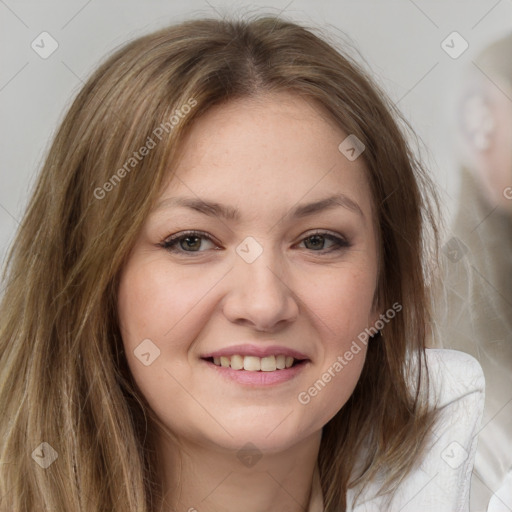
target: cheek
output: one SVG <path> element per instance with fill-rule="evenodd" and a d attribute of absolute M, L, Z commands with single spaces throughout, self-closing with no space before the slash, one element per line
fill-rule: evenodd
<path fill-rule="evenodd" d="M 325 334 L 329 349 L 343 350 L 346 344 L 350 345 L 349 338 L 356 336 L 372 323 L 376 314 L 373 310 L 373 301 L 376 288 L 377 274 L 375 261 L 362 258 L 359 262 L 345 265 L 341 265 L 337 268 L 333 268 L 331 272 L 310 276 L 307 283 L 303 288 L 305 302 L 313 311 L 319 320 L 318 326 Z"/>
<path fill-rule="evenodd" d="M 177 273 L 170 274 L 164 263 L 155 260 L 139 264 L 134 260 L 127 265 L 120 281 L 118 295 L 118 314 L 121 335 L 129 369 L 135 381 L 155 411 L 165 394 L 167 403 L 175 396 L 180 396 L 180 388 L 169 372 L 180 381 L 185 381 L 188 377 L 186 364 L 190 342 L 199 333 L 199 322 L 190 321 L 201 305 L 201 300 L 212 286 L 208 278 L 188 283 Z"/>
<path fill-rule="evenodd" d="M 157 259 L 141 261 L 135 257 L 126 266 L 120 280 L 118 294 L 118 314 L 121 334 L 128 364 L 131 374 L 153 411 L 169 425 L 177 428 L 175 416 L 169 414 L 169 410 L 180 410 L 181 415 L 200 416 L 200 411 L 194 410 L 195 404 L 183 390 L 181 383 L 190 382 L 191 376 L 187 361 L 189 345 L 201 328 L 195 316 L 201 310 L 202 300 L 217 280 L 213 280 L 206 276 L 202 279 L 192 281 L 175 269 L 171 274 L 168 269 L 168 263 Z"/>
<path fill-rule="evenodd" d="M 309 302 L 314 312 L 311 318 L 316 318 L 316 330 L 323 338 L 322 348 L 323 352 L 319 359 L 319 366 L 313 378 L 297 397 L 302 407 L 310 408 L 311 417 L 315 418 L 312 429 L 321 428 L 342 408 L 350 397 L 359 379 L 365 360 L 369 335 L 368 330 L 377 316 L 372 307 L 375 289 L 376 275 L 373 265 L 369 264 L 338 271 L 328 278 L 318 281 L 313 293 L 309 295 Z"/>
<path fill-rule="evenodd" d="M 325 287 L 325 293 L 323 298 L 318 298 L 318 304 L 321 304 L 326 314 L 337 327 L 343 327 L 343 330 L 350 330 L 362 322 L 366 323 L 370 318 L 374 292 L 374 281 L 366 275 L 357 273 L 348 273 L 348 275 L 341 276 L 337 279 L 333 279 L 329 281 L 329 287 Z"/>
<path fill-rule="evenodd" d="M 135 261 L 127 267 L 121 279 L 119 289 L 118 308 L 121 331 L 125 345 L 132 349 L 144 339 L 150 338 L 163 347 L 171 340 L 174 350 L 182 344 L 180 333 L 183 331 L 183 325 L 187 324 L 187 328 L 192 330 L 195 326 L 187 321 L 190 316 L 201 301 L 219 279 L 206 273 L 199 279 L 188 278 L 175 271 L 170 272 L 168 263 L 157 260 L 140 265 Z M 187 330 L 188 338 L 193 333 Z"/>

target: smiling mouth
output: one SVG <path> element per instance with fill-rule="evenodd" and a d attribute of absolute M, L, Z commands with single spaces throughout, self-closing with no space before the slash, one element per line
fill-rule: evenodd
<path fill-rule="evenodd" d="M 253 356 L 232 355 L 234 356 L 226 356 L 205 358 L 203 359 L 217 366 L 228 368 L 235 370 L 243 370 L 253 372 L 268 372 L 284 370 L 291 368 L 304 363 L 309 360 L 305 359 L 296 359 L 290 356 L 280 355 L 275 355 L 267 356 L 262 358 Z"/>

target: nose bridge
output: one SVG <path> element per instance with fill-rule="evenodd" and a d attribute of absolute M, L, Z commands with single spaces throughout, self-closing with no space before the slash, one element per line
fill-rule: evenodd
<path fill-rule="evenodd" d="M 225 312 L 231 321 L 246 320 L 261 328 L 267 329 L 280 321 L 293 319 L 299 310 L 290 288 L 282 271 L 285 267 L 279 251 L 272 248 L 270 244 L 263 244 L 248 236 L 236 249 L 237 255 L 235 259 L 232 286 L 225 306 Z"/>
<path fill-rule="evenodd" d="M 261 293 L 275 294 L 282 291 L 283 284 L 280 270 L 282 267 L 282 259 L 278 250 L 272 247 L 270 242 L 267 243 L 259 242 L 253 237 L 247 237 L 239 245 L 236 250 L 238 256 L 235 260 L 235 268 L 236 272 L 244 282 L 246 286 L 249 286 L 253 291 L 253 295 Z"/>

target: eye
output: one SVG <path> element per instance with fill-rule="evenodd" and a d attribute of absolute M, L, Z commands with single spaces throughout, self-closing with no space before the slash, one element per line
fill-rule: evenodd
<path fill-rule="evenodd" d="M 189 254 L 194 253 L 200 253 L 209 249 L 204 247 L 205 242 L 213 246 L 214 250 L 219 248 L 214 242 L 211 236 L 204 232 L 200 231 L 188 231 L 172 235 L 159 245 L 165 249 L 173 253 Z M 317 231 L 302 239 L 301 243 L 304 243 L 306 249 L 310 249 L 314 252 L 321 252 L 325 253 L 330 252 L 340 251 L 352 245 L 343 237 L 324 231 Z"/>
<path fill-rule="evenodd" d="M 160 245 L 167 250 L 174 253 L 185 252 L 189 253 L 196 252 L 203 252 L 205 251 L 200 249 L 205 240 L 212 244 L 213 244 L 213 239 L 206 233 L 199 231 L 187 231 L 189 232 L 178 233 L 168 238 L 163 242 Z"/>
<path fill-rule="evenodd" d="M 325 231 L 316 231 L 303 239 L 302 243 L 304 243 L 307 249 L 311 249 L 315 252 L 330 252 L 342 250 L 351 246 L 351 244 L 344 238 Z M 332 244 L 327 249 L 325 246 L 326 242 Z"/>

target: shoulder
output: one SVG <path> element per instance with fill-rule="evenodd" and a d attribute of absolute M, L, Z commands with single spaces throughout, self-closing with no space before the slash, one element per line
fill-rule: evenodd
<path fill-rule="evenodd" d="M 485 382 L 483 370 L 479 362 L 472 356 L 466 353 L 454 350 L 442 349 L 427 349 L 426 354 L 430 385 L 429 389 L 431 393 L 429 399 L 432 406 L 440 410 L 454 404 L 468 405 L 473 402 L 475 407 L 467 411 L 471 415 L 477 417 L 479 409 L 483 409 L 485 386 Z M 453 407 L 449 413 L 454 414 Z"/>
<path fill-rule="evenodd" d="M 470 355 L 459 351 L 443 349 L 426 349 L 426 357 L 429 379 L 429 404 L 438 411 L 438 418 L 423 457 L 417 468 L 407 475 L 391 498 L 387 496 L 376 496 L 380 488 L 379 482 L 372 483 L 360 498 L 355 508 L 351 508 L 355 490 L 349 490 L 347 497 L 348 511 L 359 512 L 368 512 L 390 510 L 399 510 L 403 512 L 414 512 L 432 510 L 439 512 L 469 512 L 469 493 L 471 476 L 477 447 L 477 438 L 484 407 L 485 380 L 482 369 L 478 361 Z"/>

